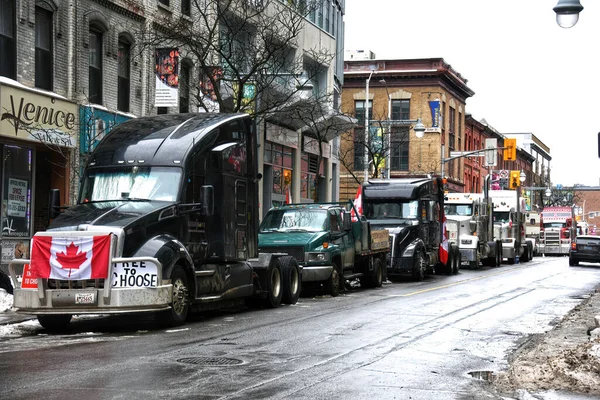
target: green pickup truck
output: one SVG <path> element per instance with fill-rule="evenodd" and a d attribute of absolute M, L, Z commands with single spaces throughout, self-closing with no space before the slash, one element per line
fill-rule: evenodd
<path fill-rule="evenodd" d="M 352 201 L 331 203 L 293 204 L 272 208 L 263 219 L 259 229 L 259 252 L 284 253 L 294 256 L 302 267 L 302 283 L 323 284 L 326 292 L 336 297 L 345 287 L 344 281 L 358 278 L 362 287 L 380 287 L 385 278 L 385 268 L 386 256 L 389 251 L 389 235 L 386 229 L 372 229 L 368 220 L 353 218 L 351 211 L 353 207 Z"/>

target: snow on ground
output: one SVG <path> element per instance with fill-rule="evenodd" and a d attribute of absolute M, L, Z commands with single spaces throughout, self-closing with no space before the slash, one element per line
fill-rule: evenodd
<path fill-rule="evenodd" d="M 5 289 L 0 289 L 0 312 L 3 312 L 8 311 L 12 308 L 13 304 L 13 296 L 7 293 Z"/>
<path fill-rule="evenodd" d="M 30 320 L 19 323 L 13 324 L 0 325 L 0 337 L 13 336 L 21 336 L 33 333 L 34 332 L 40 330 L 41 327 L 36 318 L 35 320 Z"/>

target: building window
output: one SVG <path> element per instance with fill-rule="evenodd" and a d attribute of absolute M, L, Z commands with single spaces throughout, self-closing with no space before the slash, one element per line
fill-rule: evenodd
<path fill-rule="evenodd" d="M 170 3 L 169 4 L 169 0 L 158 0 L 159 3 L 167 7 L 169 7 Z"/>
<path fill-rule="evenodd" d="M 391 111 L 392 109 L 391 116 L 392 120 L 406 120 L 410 119 L 410 99 L 401 99 L 397 100 L 392 100 L 391 105 Z"/>
<path fill-rule="evenodd" d="M 102 104 L 103 97 L 102 88 L 102 77 L 103 79 L 102 62 L 103 36 L 102 32 L 94 27 L 90 27 L 89 36 L 89 102 L 95 104 Z"/>
<path fill-rule="evenodd" d="M 271 192 L 276 194 L 285 195 L 287 190 L 292 188 L 293 153 L 293 149 L 290 147 L 277 144 L 270 142 L 265 142 L 264 163 L 272 166 L 273 178 Z"/>
<path fill-rule="evenodd" d="M 168 107 L 158 107 L 157 110 L 157 114 L 168 114 Z"/>
<path fill-rule="evenodd" d="M 130 54 L 131 46 L 129 42 L 123 39 L 120 39 L 118 45 L 118 103 L 117 108 L 119 111 L 128 112 L 130 111 Z"/>
<path fill-rule="evenodd" d="M 409 127 L 392 127 L 390 156 L 391 160 L 391 170 L 396 171 L 409 171 Z"/>
<path fill-rule="evenodd" d="M 462 113 L 459 113 L 458 116 L 458 150 L 461 151 L 462 151 L 462 133 L 463 135 L 462 128 Z"/>
<path fill-rule="evenodd" d="M 16 79 L 16 52 L 15 29 L 15 0 L 0 0 L 0 23 L 0 76 L 4 76 L 12 79 Z"/>
<path fill-rule="evenodd" d="M 318 156 L 316 155 L 302 152 L 301 171 L 301 197 L 305 199 L 311 199 L 315 202 L 317 199 L 317 177 L 323 174 L 323 163 L 318 164 Z"/>
<path fill-rule="evenodd" d="M 355 117 L 357 120 L 358 127 L 354 129 L 354 170 L 364 170 L 364 159 L 367 143 L 365 143 L 365 100 L 359 100 L 355 102 Z M 368 117 L 371 121 L 373 112 L 373 106 L 372 101 L 369 101 Z"/>
<path fill-rule="evenodd" d="M 182 0 L 181 3 L 181 11 L 183 15 L 190 16 L 191 14 L 191 0 Z"/>
<path fill-rule="evenodd" d="M 455 148 L 455 109 L 451 107 L 449 107 L 449 116 L 448 120 L 449 124 L 448 126 L 449 134 L 449 148 L 452 150 L 456 149 Z"/>
<path fill-rule="evenodd" d="M 49 91 L 53 91 L 53 48 L 52 44 L 53 32 L 53 26 L 52 22 L 53 12 L 40 7 L 36 7 L 35 14 L 35 86 Z"/>
<path fill-rule="evenodd" d="M 190 81 L 190 75 L 191 67 L 188 62 L 184 62 L 181 64 L 181 68 L 179 72 L 179 113 L 189 113 Z"/>

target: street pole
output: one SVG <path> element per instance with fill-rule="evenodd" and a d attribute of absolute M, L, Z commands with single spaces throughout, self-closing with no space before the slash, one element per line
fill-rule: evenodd
<path fill-rule="evenodd" d="M 391 124 L 388 124 L 387 129 L 387 148 L 386 165 L 385 170 L 386 168 L 386 178 L 391 180 L 391 150 L 392 152 L 391 143 Z M 386 85 L 386 92 L 388 96 L 388 117 L 387 115 L 388 123 L 391 119 L 391 97 L 388 91 Z"/>
<path fill-rule="evenodd" d="M 368 166 L 369 157 L 368 153 L 369 133 L 369 83 L 371 78 L 374 71 L 372 69 L 366 82 L 366 88 L 365 111 L 365 118 L 364 149 L 363 164 L 364 170 L 364 182 L 367 182 L 369 177 Z"/>

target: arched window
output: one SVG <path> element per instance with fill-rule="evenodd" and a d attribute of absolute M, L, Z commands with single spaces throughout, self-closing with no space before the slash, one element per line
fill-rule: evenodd
<path fill-rule="evenodd" d="M 35 86 L 39 88 L 51 91 L 53 90 L 53 12 L 45 6 L 36 6 L 35 11 Z"/>
<path fill-rule="evenodd" d="M 102 104 L 103 98 L 103 87 L 102 83 L 103 75 L 103 62 L 102 58 L 103 40 L 103 31 L 96 25 L 91 24 L 89 30 L 89 103 Z"/>
<path fill-rule="evenodd" d="M 15 22 L 15 12 L 16 8 L 15 4 L 15 0 L 0 0 L 0 76 L 4 76 L 12 79 L 16 79 L 16 57 Z"/>
<path fill-rule="evenodd" d="M 179 113 L 186 113 L 190 112 L 189 108 L 190 100 L 189 101 L 190 93 L 190 78 L 192 66 L 189 60 L 183 60 L 180 67 L 179 76 Z"/>
<path fill-rule="evenodd" d="M 118 101 L 117 110 L 125 112 L 130 112 L 130 61 L 131 42 L 125 37 L 120 35 L 118 45 Z"/>

